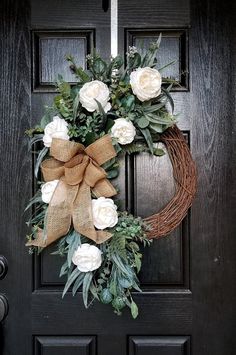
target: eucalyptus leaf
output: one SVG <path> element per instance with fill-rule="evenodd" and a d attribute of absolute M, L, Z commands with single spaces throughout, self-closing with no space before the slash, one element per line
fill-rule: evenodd
<path fill-rule="evenodd" d="M 78 109 L 80 102 L 79 98 L 80 99 L 79 93 L 78 93 L 75 98 L 73 104 L 73 117 L 74 121 L 76 120 L 77 116 Z"/>
<path fill-rule="evenodd" d="M 139 271 L 140 273 L 141 265 L 141 261 L 139 257 L 135 254 L 134 257 L 135 255 L 135 265 L 138 273 Z"/>
<path fill-rule="evenodd" d="M 43 129 L 45 128 L 47 124 L 48 124 L 52 121 L 51 117 L 49 113 L 46 113 L 41 119 L 40 123 L 40 127 Z"/>
<path fill-rule="evenodd" d="M 159 110 L 165 106 L 167 102 L 165 99 L 164 101 L 163 101 L 158 104 L 153 105 L 149 106 L 145 106 L 143 109 L 145 113 L 150 113 L 155 112 Z"/>
<path fill-rule="evenodd" d="M 155 124 L 160 124 L 165 125 L 170 123 L 170 119 L 168 118 L 162 117 L 155 114 L 150 113 L 146 115 L 147 119 L 151 122 Z"/>
<path fill-rule="evenodd" d="M 118 279 L 119 284 L 124 288 L 128 288 L 132 286 L 132 281 L 129 279 L 122 277 Z"/>
<path fill-rule="evenodd" d="M 33 205 L 37 203 L 42 203 L 43 201 L 42 202 L 42 198 L 41 196 L 37 196 L 35 197 L 32 199 L 31 199 L 29 203 L 26 207 L 24 211 L 26 211 Z"/>
<path fill-rule="evenodd" d="M 111 159 L 105 163 L 103 165 L 102 163 L 102 168 L 107 171 L 112 169 L 114 165 L 115 163 L 116 165 L 116 158 L 113 158 Z"/>
<path fill-rule="evenodd" d="M 117 169 L 113 169 L 107 172 L 107 177 L 108 179 L 112 179 L 116 178 L 119 174 L 119 170 Z"/>
<path fill-rule="evenodd" d="M 172 97 L 168 91 L 166 89 L 162 88 L 162 90 L 165 94 L 171 106 L 172 112 L 173 114 L 174 108 L 174 102 Z"/>
<path fill-rule="evenodd" d="M 41 134 L 36 134 L 38 135 L 34 135 L 29 141 L 29 150 L 31 149 L 32 145 L 38 142 L 44 141 L 43 140 L 43 136 L 45 135 Z"/>
<path fill-rule="evenodd" d="M 44 157 L 46 156 L 48 152 L 48 148 L 46 147 L 44 147 L 40 152 L 36 161 L 34 172 L 36 179 L 38 175 L 39 168 L 42 162 Z"/>
<path fill-rule="evenodd" d="M 160 33 L 156 42 L 157 48 L 158 49 L 159 49 L 162 39 L 162 33 Z"/>
<path fill-rule="evenodd" d="M 85 273 L 81 272 L 78 276 L 75 282 L 74 283 L 72 290 L 72 295 L 74 296 L 79 288 L 82 284 L 84 279 Z"/>
<path fill-rule="evenodd" d="M 154 155 L 158 156 L 162 156 L 165 155 L 165 151 L 163 149 L 159 148 L 154 148 Z"/>
<path fill-rule="evenodd" d="M 159 133 L 163 133 L 165 129 L 165 128 L 166 127 L 161 124 L 150 124 L 149 128 L 150 126 L 150 130 L 151 128 L 154 132 Z"/>
<path fill-rule="evenodd" d="M 60 272 L 59 277 L 61 277 L 66 274 L 67 274 L 68 266 L 67 260 L 62 266 Z"/>
<path fill-rule="evenodd" d="M 131 303 L 131 314 L 134 319 L 136 319 L 139 313 L 138 308 L 135 302 L 133 300 Z"/>
<path fill-rule="evenodd" d="M 69 247 L 67 256 L 67 260 L 69 267 L 71 266 L 72 258 L 74 254 L 74 253 L 77 249 L 81 242 L 80 239 L 80 235 L 76 232 L 74 231 L 72 240 L 71 241 L 69 244 Z"/>
<path fill-rule="evenodd" d="M 150 126 L 150 130 L 151 128 L 154 132 L 159 133 L 163 133 L 165 129 L 165 126 L 161 125 L 163 124 L 156 123 L 154 124 L 150 124 L 149 128 Z M 153 152 L 154 154 L 154 149 Z"/>
<path fill-rule="evenodd" d="M 89 291 L 90 291 L 94 298 L 95 299 L 99 300 L 100 301 L 98 293 L 99 293 L 99 289 L 95 287 L 96 286 L 92 283 L 94 282 L 91 282 Z"/>
<path fill-rule="evenodd" d="M 96 102 L 97 103 L 99 112 L 102 117 L 105 121 L 106 124 L 107 116 L 102 105 L 101 104 L 98 100 L 94 99 Z"/>
<path fill-rule="evenodd" d="M 136 291 L 141 292 L 142 292 L 142 291 L 136 282 L 133 282 L 132 286 Z"/>
<path fill-rule="evenodd" d="M 141 65 L 141 61 L 142 59 L 139 53 L 137 53 L 137 52 L 132 55 L 134 56 L 128 56 L 128 66 L 130 69 L 134 69 L 140 66 Z"/>
<path fill-rule="evenodd" d="M 105 128 L 105 132 L 108 133 L 110 129 L 111 129 L 114 124 L 115 123 L 113 119 L 111 119 L 108 115 L 110 115 L 110 112 L 107 116 L 108 117 L 107 120 Z"/>
<path fill-rule="evenodd" d="M 112 295 L 116 295 L 117 293 L 117 285 L 115 280 L 113 279 L 110 283 L 109 287 L 109 291 L 110 291 Z"/>
<path fill-rule="evenodd" d="M 126 275 L 130 277 L 132 277 L 132 273 L 130 273 L 130 269 L 129 271 L 126 266 L 123 263 L 120 257 L 114 253 L 112 256 L 112 259 L 119 269 Z"/>
<path fill-rule="evenodd" d="M 163 70 L 176 63 L 178 60 L 174 60 L 165 65 L 160 68 L 158 68 L 158 71 L 161 73 Z"/>
<path fill-rule="evenodd" d="M 137 123 L 139 127 L 143 129 L 146 128 L 149 124 L 149 120 L 144 116 L 143 116 L 137 120 Z"/>
<path fill-rule="evenodd" d="M 144 137 L 151 152 L 153 155 L 153 142 L 150 132 L 148 128 L 144 128 L 146 129 L 140 129 L 140 130 Z"/>
<path fill-rule="evenodd" d="M 93 143 L 96 139 L 96 134 L 93 132 L 88 132 L 85 137 L 85 141 L 86 145 L 87 146 Z"/>
<path fill-rule="evenodd" d="M 89 75 L 86 73 L 82 67 L 76 67 L 75 72 L 76 75 L 85 83 L 90 81 L 91 80 Z"/>
<path fill-rule="evenodd" d="M 87 272 L 84 277 L 83 282 L 83 292 L 82 290 L 83 296 L 83 301 L 86 309 L 87 307 L 88 309 L 88 294 L 91 282 L 92 282 L 93 274 L 92 272 Z"/>
<path fill-rule="evenodd" d="M 105 288 L 105 290 L 104 288 L 100 294 L 100 301 L 105 304 L 107 304 L 111 303 L 113 298 L 112 294 L 108 288 Z"/>
<path fill-rule="evenodd" d="M 78 276 L 79 276 L 80 272 L 78 268 L 76 267 L 68 278 L 63 291 L 62 297 L 63 299 L 65 295 L 69 288 Z"/>
<path fill-rule="evenodd" d="M 67 97 L 71 96 L 70 95 L 71 89 L 70 84 L 64 81 L 63 82 L 59 82 L 58 85 L 60 91 L 62 95 L 62 96 Z"/>
<path fill-rule="evenodd" d="M 96 74 L 100 74 L 100 75 L 104 73 L 105 72 L 107 68 L 107 64 L 100 58 L 98 58 L 94 61 L 93 65 L 93 69 Z"/>
<path fill-rule="evenodd" d="M 129 95 L 126 101 L 126 107 L 128 110 L 129 111 L 133 110 L 135 105 L 135 97 L 133 95 Z"/>

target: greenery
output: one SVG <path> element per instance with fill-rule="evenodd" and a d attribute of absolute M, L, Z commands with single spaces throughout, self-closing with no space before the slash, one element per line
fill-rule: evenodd
<path fill-rule="evenodd" d="M 68 123 L 68 133 L 71 140 L 82 143 L 86 147 L 104 135 L 109 134 L 117 118 L 123 118 L 132 122 L 136 131 L 136 135 L 132 143 L 124 145 L 119 144 L 117 140 L 113 138 L 113 144 L 118 156 L 110 160 L 102 166 L 106 171 L 108 179 L 115 179 L 119 173 L 119 158 L 121 154 L 133 154 L 145 152 L 158 156 L 165 154 L 164 150 L 158 146 L 161 135 L 167 129 L 176 123 L 176 115 L 174 115 L 174 104 L 170 92 L 176 82 L 168 78 L 162 78 L 162 84 L 160 94 L 155 98 L 142 102 L 134 95 L 130 82 L 130 75 L 135 69 L 147 67 L 156 68 L 161 72 L 167 66 L 173 64 L 172 62 L 159 69 L 157 58 L 161 40 L 161 35 L 156 42 L 151 44 L 146 52 L 133 47 L 129 47 L 125 64 L 121 55 L 106 61 L 94 50 L 88 57 L 86 69 L 77 66 L 72 55 L 66 58 L 71 71 L 75 77 L 76 84 L 68 84 L 60 74 L 56 83 L 57 93 L 51 107 L 45 107 L 45 113 L 40 122 L 36 127 L 29 129 L 26 133 L 30 137 L 29 148 L 36 154 L 34 175 L 38 180 L 39 190 L 29 203 L 25 210 L 34 210 L 26 224 L 32 227 L 31 233 L 26 237 L 30 241 L 37 238 L 38 229 L 46 231 L 48 205 L 43 203 L 40 190 L 41 178 L 39 173 L 41 162 L 49 156 L 49 150 L 46 146 L 38 151 L 37 146 L 42 144 L 45 127 L 52 121 L 55 114 Z M 85 307 L 89 307 L 94 300 L 110 305 L 118 316 L 127 305 L 133 318 L 138 317 L 138 307 L 132 298 L 132 290 L 141 292 L 138 276 L 142 265 L 142 254 L 140 247 L 150 246 L 151 242 L 147 235 L 148 227 L 141 218 L 132 216 L 126 212 L 119 212 L 118 223 L 110 230 L 112 237 L 102 244 L 96 246 L 102 251 L 102 264 L 96 271 L 82 272 L 72 262 L 73 255 L 80 245 L 87 243 L 94 245 L 95 243 L 75 231 L 72 225 L 70 232 L 59 240 L 56 251 L 52 254 L 60 256 L 65 259 L 60 271 L 60 276 L 66 276 L 67 280 L 63 292 L 63 298 L 70 288 L 74 296 L 79 289 L 82 293 Z M 97 110 L 90 112 L 83 107 L 80 101 L 80 91 L 83 85 L 93 80 L 98 80 L 106 84 L 109 89 L 109 100 L 112 108 L 106 113 L 98 100 L 97 102 Z M 43 248 L 30 247 L 29 252 L 41 252 Z"/>
<path fill-rule="evenodd" d="M 52 119 L 55 114 L 59 115 L 69 123 L 69 134 L 72 139 L 83 143 L 87 146 L 105 134 L 109 132 L 116 118 L 122 117 L 133 122 L 137 133 L 136 140 L 143 138 L 149 152 L 155 155 L 154 142 L 158 140 L 158 135 L 162 133 L 168 128 L 175 124 L 177 116 L 173 114 L 174 108 L 174 104 L 170 92 L 173 85 L 179 85 L 175 81 L 167 78 L 162 79 L 163 83 L 160 94 L 157 98 L 142 102 L 133 94 L 130 83 L 130 73 L 139 67 L 150 67 L 152 68 L 157 66 L 157 53 L 159 49 L 161 41 L 161 34 L 157 41 L 151 44 L 147 51 L 141 51 L 134 47 L 130 47 L 127 54 L 126 67 L 124 67 L 124 62 L 121 56 L 117 56 L 108 63 L 94 50 L 91 54 L 87 56 L 87 70 L 77 66 L 72 56 L 67 56 L 67 60 L 71 71 L 75 75 L 77 83 L 73 86 L 63 80 L 63 76 L 59 75 L 56 84 L 58 95 L 55 96 L 53 106 L 51 107 L 46 107 L 46 112 L 41 120 L 40 125 L 27 131 L 28 135 L 33 136 L 37 134 L 39 138 L 45 127 Z M 94 112 L 90 113 L 82 106 L 79 100 L 79 93 L 82 86 L 92 80 L 98 80 L 103 82 L 109 86 L 112 109 L 106 114 L 98 101 L 99 110 Z M 167 111 L 167 104 L 170 104 L 171 112 Z M 175 63 L 173 61 L 165 66 L 166 67 Z M 159 68 L 160 72 L 165 68 Z"/>
<path fill-rule="evenodd" d="M 141 218 L 137 218 L 125 212 L 119 214 L 118 224 L 111 230 L 113 237 L 98 247 L 102 250 L 103 260 L 101 267 L 95 271 L 86 273 L 80 272 L 72 262 L 73 255 L 78 246 L 85 242 L 92 244 L 91 240 L 83 237 L 73 230 L 58 242 L 57 250 L 52 254 L 67 257 L 61 268 L 60 276 L 67 275 L 67 281 L 64 288 L 63 297 L 71 286 L 73 296 L 81 287 L 85 306 L 88 308 L 95 298 L 105 304 L 110 304 L 113 308 L 116 314 L 120 315 L 122 310 L 125 306 L 129 307 L 133 318 L 138 317 L 138 308 L 133 299 L 131 293 L 132 289 L 141 292 L 137 275 L 141 269 L 142 257 L 140 250 L 140 245 L 149 246 L 151 242 L 146 235 L 148 227 Z"/>

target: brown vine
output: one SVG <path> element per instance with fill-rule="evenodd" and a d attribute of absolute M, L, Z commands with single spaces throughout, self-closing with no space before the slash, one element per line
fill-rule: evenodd
<path fill-rule="evenodd" d="M 146 218 L 145 221 L 151 226 L 151 230 L 147 233 L 150 238 L 160 238 L 169 234 L 179 225 L 186 215 L 190 206 L 191 206 L 196 192 L 197 178 L 196 167 L 191 155 L 191 153 L 187 143 L 182 133 L 177 126 L 173 127 L 168 129 L 161 137 L 161 142 L 165 144 L 169 156 L 173 167 L 173 176 L 175 180 L 175 187 L 176 185 L 175 195 L 163 209 L 159 212 Z"/>

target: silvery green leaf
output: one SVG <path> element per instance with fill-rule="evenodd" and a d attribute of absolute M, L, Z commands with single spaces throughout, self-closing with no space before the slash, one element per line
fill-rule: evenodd
<path fill-rule="evenodd" d="M 171 106 L 172 112 L 173 114 L 174 108 L 174 102 L 172 97 L 168 91 L 166 89 L 162 88 L 162 90 L 166 96 L 166 97 L 168 100 Z"/>
<path fill-rule="evenodd" d="M 43 158 L 47 155 L 48 151 L 48 148 L 46 147 L 44 147 L 40 152 L 37 159 L 35 166 L 34 173 L 36 178 L 37 178 L 40 165 L 41 165 Z"/>
<path fill-rule="evenodd" d="M 155 112 L 159 110 L 166 105 L 167 101 L 165 100 L 159 103 L 160 104 L 156 104 L 149 106 L 145 106 L 143 109 L 145 113 L 150 113 Z"/>
<path fill-rule="evenodd" d="M 88 308 L 88 294 L 91 282 L 93 277 L 93 273 L 91 272 L 87 272 L 84 277 L 83 284 L 83 299 L 85 307 Z"/>
<path fill-rule="evenodd" d="M 146 114 L 147 119 L 151 122 L 155 124 L 158 124 L 165 125 L 170 123 L 170 119 L 168 117 L 168 119 L 164 117 L 161 117 L 157 115 L 152 113 L 147 113 L 149 114 Z"/>
<path fill-rule="evenodd" d="M 159 133 L 163 133 L 164 129 L 165 131 L 164 127 L 166 127 L 161 124 L 150 124 L 149 128 L 150 126 L 150 130 L 151 129 L 156 132 Z M 153 152 L 154 154 L 154 149 Z"/>
<path fill-rule="evenodd" d="M 142 292 L 142 291 L 136 282 L 133 282 L 132 286 L 136 291 L 141 292 Z"/>
<path fill-rule="evenodd" d="M 154 155 L 158 156 L 162 156 L 165 155 L 165 151 L 163 149 L 159 148 L 154 148 Z"/>
<path fill-rule="evenodd" d="M 63 276 L 63 275 L 67 274 L 68 265 L 67 260 L 62 266 L 60 272 L 59 277 Z"/>
<path fill-rule="evenodd" d="M 33 205 L 37 203 L 42 203 L 42 197 L 40 196 L 34 196 L 30 201 L 28 205 L 26 207 L 24 211 L 26 211 Z"/>
<path fill-rule="evenodd" d="M 133 300 L 131 303 L 131 313 L 133 318 L 136 319 L 139 313 L 138 310 L 138 308 L 135 302 Z"/>
<path fill-rule="evenodd" d="M 34 137 L 33 137 L 29 140 L 29 144 L 28 149 L 31 150 L 32 145 L 38 142 L 43 140 L 43 134 L 36 134 L 38 135 L 34 135 Z"/>
<path fill-rule="evenodd" d="M 79 288 L 82 284 L 84 279 L 85 273 L 83 273 L 81 272 L 75 282 L 72 289 L 72 295 L 74 296 Z"/>
<path fill-rule="evenodd" d="M 172 61 L 160 68 L 158 70 L 160 73 L 165 69 L 170 66 L 176 63 L 178 60 L 174 60 Z"/>
<path fill-rule="evenodd" d="M 132 274 L 129 269 L 125 266 L 124 265 L 121 259 L 118 255 L 114 254 L 112 255 L 112 259 L 119 269 L 125 274 L 130 277 L 132 277 Z"/>
<path fill-rule="evenodd" d="M 75 268 L 68 278 L 68 279 L 66 283 L 63 291 L 62 298 L 64 297 L 69 288 L 78 276 L 79 276 L 80 272 L 78 269 L 79 268 Z"/>
<path fill-rule="evenodd" d="M 144 116 L 143 116 L 137 120 L 137 123 L 139 127 L 143 129 L 146 128 L 149 124 L 149 120 Z"/>
<path fill-rule="evenodd" d="M 78 109 L 80 102 L 80 97 L 79 93 L 78 93 L 75 98 L 73 104 L 73 117 L 74 121 L 76 120 L 77 116 Z"/>
<path fill-rule="evenodd" d="M 119 170 L 117 169 L 113 169 L 107 172 L 107 177 L 108 179 L 112 179 L 116 178 L 119 174 Z"/>
<path fill-rule="evenodd" d="M 49 113 L 46 113 L 42 118 L 40 122 L 40 126 L 43 130 L 45 128 L 47 124 L 48 124 L 52 121 L 51 117 Z"/>
<path fill-rule="evenodd" d="M 71 237 L 70 242 L 68 247 L 69 247 L 67 256 L 67 260 L 69 267 L 71 266 L 72 258 L 74 253 L 77 249 L 81 242 L 80 239 L 80 235 L 74 231 Z"/>
<path fill-rule="evenodd" d="M 139 257 L 135 254 L 134 257 L 135 255 L 135 263 L 137 271 L 138 273 L 140 271 L 141 267 L 141 261 Z"/>
<path fill-rule="evenodd" d="M 144 137 L 151 152 L 153 155 L 153 142 L 150 132 L 148 128 L 142 129 L 140 127 L 140 130 Z"/>

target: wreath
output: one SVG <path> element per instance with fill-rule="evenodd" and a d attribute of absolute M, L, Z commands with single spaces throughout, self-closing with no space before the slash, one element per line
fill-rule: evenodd
<path fill-rule="evenodd" d="M 60 276 L 66 275 L 67 279 L 62 296 L 72 287 L 72 295 L 82 288 L 83 301 L 86 308 L 96 299 L 105 304 L 111 304 L 118 315 L 126 305 L 130 308 L 132 317 L 136 318 L 138 314 L 138 307 L 132 296 L 131 290 L 141 291 L 138 276 L 141 266 L 142 257 L 141 246 L 150 246 L 152 239 L 167 235 L 183 220 L 193 200 L 196 188 L 196 170 L 187 144 L 183 135 L 176 125 L 176 117 L 173 113 L 174 103 L 170 93 L 172 87 L 176 82 L 160 75 L 164 68 L 156 69 L 158 65 L 157 54 L 162 36 L 156 42 L 151 44 L 147 52 L 133 47 L 129 47 L 125 67 L 121 56 L 113 57 L 109 62 L 102 59 L 96 51 L 86 57 L 87 70 L 78 67 L 71 55 L 66 58 L 76 79 L 76 84 L 71 85 L 59 75 L 56 85 L 58 92 L 51 107 L 46 107 L 46 112 L 39 125 L 27 131 L 30 138 L 30 145 L 37 154 L 35 165 L 35 175 L 39 189 L 29 203 L 26 210 L 30 209 L 32 214 L 27 224 L 31 226 L 31 233 L 26 238 L 30 253 L 40 252 L 50 244 L 57 242 L 57 247 L 54 253 L 64 257 L 64 262 L 60 271 Z M 176 194 L 163 210 L 145 219 L 134 216 L 128 212 L 119 210 L 119 191 L 112 181 L 119 175 L 119 160 L 122 155 L 148 152 L 152 155 L 161 156 L 165 153 L 158 143 L 164 143 L 173 166 L 173 173 L 176 184 Z"/>

